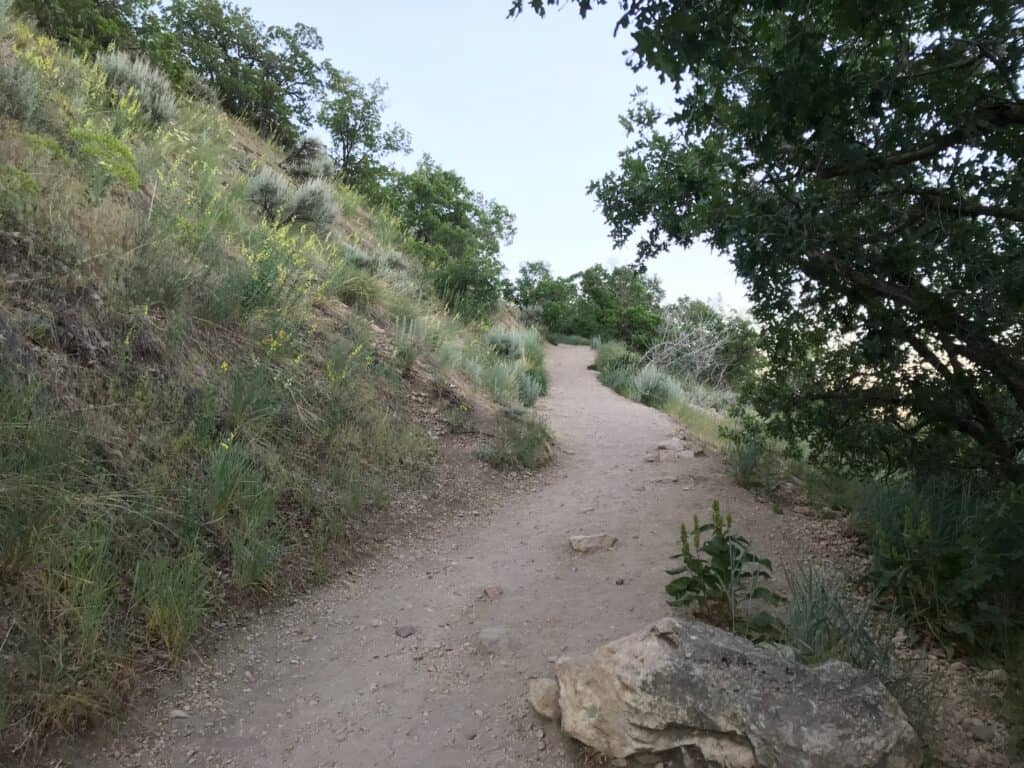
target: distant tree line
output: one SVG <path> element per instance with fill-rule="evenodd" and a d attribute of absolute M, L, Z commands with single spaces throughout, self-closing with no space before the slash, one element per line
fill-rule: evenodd
<path fill-rule="evenodd" d="M 703 301 L 683 297 L 673 304 L 662 306 L 665 294 L 657 278 L 632 265 L 619 266 L 610 270 L 598 265 L 566 277 L 555 276 L 546 262 L 523 263 L 515 280 L 508 283 L 505 290 L 507 298 L 521 307 L 528 317 L 554 336 L 574 336 L 622 341 L 643 358 L 682 378 L 716 386 L 737 386 L 754 373 L 762 357 L 757 347 L 758 335 L 749 319 Z"/>
<path fill-rule="evenodd" d="M 476 318 L 494 310 L 502 291 L 500 248 L 515 235 L 514 217 L 508 209 L 473 190 L 463 177 L 425 156 L 412 173 L 401 172 L 388 163 L 390 157 L 411 152 L 410 132 L 384 120 L 386 85 L 379 81 L 363 82 L 322 57 L 323 41 L 315 27 L 267 25 L 255 18 L 249 9 L 221 0 L 14 0 L 14 10 L 34 18 L 42 32 L 88 55 L 113 48 L 145 58 L 169 77 L 180 92 L 218 102 L 226 112 L 243 120 L 290 151 L 291 171 L 299 177 L 331 176 L 364 194 L 372 203 L 388 208 L 405 224 L 439 294 L 460 311 Z M 317 126 L 329 138 L 329 148 L 309 138 L 308 133 Z"/>

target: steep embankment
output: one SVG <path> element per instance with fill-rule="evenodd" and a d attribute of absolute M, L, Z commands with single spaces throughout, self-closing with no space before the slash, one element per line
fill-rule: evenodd
<path fill-rule="evenodd" d="M 0 754 L 30 747 L 55 731 L 97 722 L 115 714 L 139 675 L 187 656 L 198 638 L 236 609 L 244 612 L 334 572 L 339 556 L 401 490 L 437 480 L 438 433 L 473 428 L 477 386 L 501 405 L 520 407 L 543 390 L 536 333 L 499 334 L 499 349 L 446 313 L 412 257 L 399 222 L 366 206 L 356 194 L 298 164 L 286 165 L 281 152 L 208 102 L 176 96 L 161 75 L 118 55 L 101 55 L 99 64 L 69 54 L 22 23 L 0 17 L 0 502 Z"/>

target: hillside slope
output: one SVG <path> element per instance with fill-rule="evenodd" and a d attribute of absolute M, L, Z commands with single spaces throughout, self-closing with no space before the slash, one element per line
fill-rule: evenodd
<path fill-rule="evenodd" d="M 98 720 L 116 712 L 137 673 L 187 654 L 213 613 L 233 605 L 251 605 L 328 574 L 351 526 L 384 506 L 393 492 L 430 476 L 433 447 L 410 393 L 427 389 L 442 399 L 432 409 L 458 429 L 468 429 L 473 389 L 517 413 L 545 389 L 537 334 L 514 329 L 491 336 L 445 312 L 407 248 L 399 221 L 367 207 L 356 193 L 293 164 L 287 177 L 282 152 L 210 103 L 162 90 L 160 78 L 110 54 L 98 64 L 70 55 L 20 21 L 0 17 L 0 717 L 0 754 L 38 742 L 52 731 Z M 545 430 L 514 420 L 498 433 L 544 442 Z"/>

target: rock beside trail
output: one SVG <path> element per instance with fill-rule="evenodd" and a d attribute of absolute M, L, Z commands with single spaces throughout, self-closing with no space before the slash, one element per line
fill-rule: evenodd
<path fill-rule="evenodd" d="M 571 536 L 569 540 L 571 549 L 580 553 L 589 553 L 602 550 L 611 549 L 618 541 L 617 537 L 609 534 L 595 534 L 591 535 L 583 535 Z"/>
<path fill-rule="evenodd" d="M 534 710 L 543 718 L 556 721 L 560 718 L 559 697 L 559 688 L 556 680 L 549 678 L 531 678 L 528 682 L 527 698 Z"/>
<path fill-rule="evenodd" d="M 761 648 L 740 637 L 699 622 L 665 618 L 641 632 L 610 643 L 585 656 L 561 658 L 555 665 L 563 731 L 614 759 L 671 752 L 687 765 L 727 768 L 916 768 L 923 763 L 917 737 L 897 702 L 879 681 L 845 663 L 830 662 L 812 667 L 791 663 L 776 651 Z"/>

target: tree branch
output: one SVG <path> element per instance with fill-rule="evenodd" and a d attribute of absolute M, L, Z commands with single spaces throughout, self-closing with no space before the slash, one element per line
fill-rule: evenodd
<path fill-rule="evenodd" d="M 971 136 L 990 132 L 996 129 L 1014 125 L 1024 125 L 1024 102 L 1001 101 L 979 107 L 976 113 L 970 116 L 967 124 L 937 137 L 931 142 L 920 147 L 889 155 L 878 156 L 851 163 L 838 163 L 824 166 L 819 173 L 820 178 L 829 179 L 844 176 L 857 172 L 878 170 L 909 165 L 930 158 L 951 147 L 963 142 Z"/>
<path fill-rule="evenodd" d="M 876 277 L 829 253 L 817 252 L 807 254 L 803 266 L 809 276 L 827 280 L 837 274 L 867 300 L 881 298 L 891 300 L 923 317 L 939 331 L 963 342 L 967 357 L 980 366 L 992 372 L 1006 387 L 1019 407 L 1024 411 L 1024 366 L 1016 355 L 996 343 L 985 329 L 961 315 L 951 303 L 919 283 L 900 284 Z"/>

